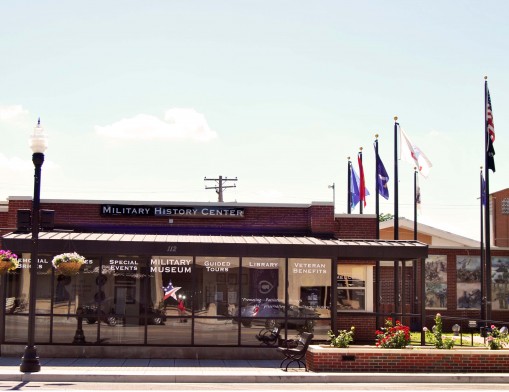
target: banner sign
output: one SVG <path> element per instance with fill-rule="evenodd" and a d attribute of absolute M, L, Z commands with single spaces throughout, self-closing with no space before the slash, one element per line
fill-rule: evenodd
<path fill-rule="evenodd" d="M 244 218 L 244 208 L 212 206 L 154 206 L 132 205 L 104 204 L 100 206 L 100 214 L 103 216 L 134 216 L 177 217 L 200 218 L 208 217 L 217 218 Z"/>

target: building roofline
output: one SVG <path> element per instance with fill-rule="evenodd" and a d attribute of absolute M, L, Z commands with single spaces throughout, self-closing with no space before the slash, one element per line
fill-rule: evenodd
<path fill-rule="evenodd" d="M 313 206 L 333 206 L 334 202 L 314 201 L 307 203 L 260 203 L 238 202 L 234 201 L 230 202 L 191 201 L 169 201 L 167 200 L 161 201 L 120 200 L 78 199 L 41 199 L 41 203 L 72 204 L 122 204 L 137 205 L 163 205 L 186 206 L 197 206 L 206 205 L 228 207 L 226 206 L 239 207 L 272 207 L 295 208 L 307 208 Z M 9 196 L 7 201 L 31 201 L 33 197 L 29 196 Z"/>
<path fill-rule="evenodd" d="M 441 237 L 448 240 L 463 243 L 467 247 L 477 248 L 480 246 L 480 242 L 474 239 L 455 234 L 445 230 L 440 229 L 418 222 L 418 232 L 422 234 L 427 234 L 433 236 Z M 414 226 L 414 221 L 403 217 L 399 219 L 399 227 L 404 227 L 404 228 L 413 230 Z M 380 222 L 380 229 L 384 229 L 394 227 L 394 220 Z"/>

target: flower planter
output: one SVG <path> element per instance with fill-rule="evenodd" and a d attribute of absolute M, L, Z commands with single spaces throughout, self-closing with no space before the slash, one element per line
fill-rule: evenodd
<path fill-rule="evenodd" d="M 19 262 L 16 255 L 10 251 L 8 250 L 0 250 L 0 275 L 3 275 L 10 271 L 12 271 L 18 268 Z"/>
<path fill-rule="evenodd" d="M 306 362 L 309 370 L 316 372 L 346 372 L 399 373 L 509 373 L 509 349 L 489 350 L 485 348 L 456 348 L 449 350 L 420 347 L 408 347 L 404 349 L 389 349 L 370 347 L 333 348 L 328 346 L 310 346 L 306 355 Z"/>
<path fill-rule="evenodd" d="M 78 274 L 82 265 L 85 263 L 85 258 L 75 252 L 71 253 L 65 253 L 57 255 L 53 258 L 52 263 L 58 274 L 66 276 L 72 276 Z"/>
<path fill-rule="evenodd" d="M 56 268 L 57 273 L 67 276 L 73 276 L 78 274 L 82 265 L 82 264 L 78 262 L 74 262 L 70 261 L 72 262 L 63 262 L 59 264 Z"/>
<path fill-rule="evenodd" d="M 12 266 L 12 263 L 9 261 L 0 260 L 0 275 L 3 275 L 7 273 Z"/>

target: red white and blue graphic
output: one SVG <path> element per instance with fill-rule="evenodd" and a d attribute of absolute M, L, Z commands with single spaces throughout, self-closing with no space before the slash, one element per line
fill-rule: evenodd
<path fill-rule="evenodd" d="M 166 300 L 171 297 L 175 299 L 177 302 L 177 299 L 176 292 L 182 288 L 180 287 L 174 287 L 170 279 L 167 286 L 163 286 L 162 288 L 164 293 L 164 300 Z"/>

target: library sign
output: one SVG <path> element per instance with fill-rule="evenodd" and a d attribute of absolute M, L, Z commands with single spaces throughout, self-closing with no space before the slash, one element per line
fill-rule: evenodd
<path fill-rule="evenodd" d="M 107 204 L 102 204 L 100 207 L 100 214 L 103 216 L 144 216 L 167 217 L 171 218 L 176 217 L 201 218 L 207 217 L 216 218 L 244 218 L 244 208 L 229 207 L 211 206 L 159 206 L 129 205 Z"/>

